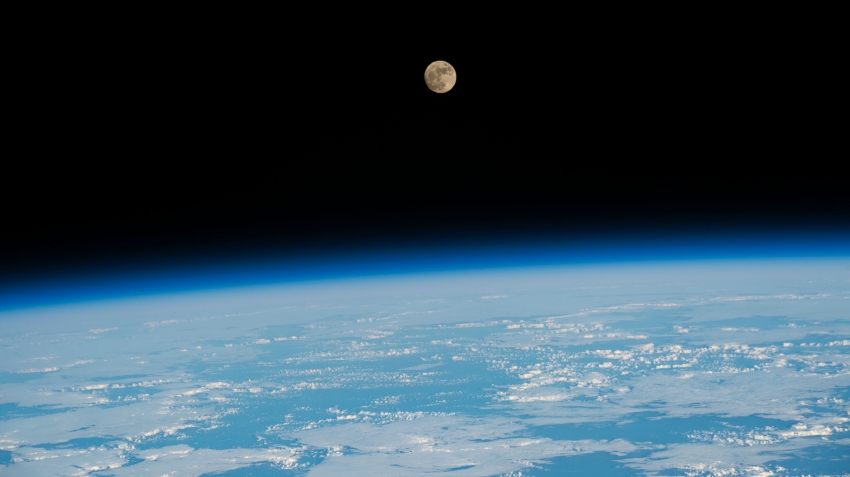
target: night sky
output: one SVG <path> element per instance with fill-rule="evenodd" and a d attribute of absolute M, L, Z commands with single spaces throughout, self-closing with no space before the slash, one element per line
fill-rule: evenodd
<path fill-rule="evenodd" d="M 650 13 L 573 12 L 537 22 L 429 19 L 399 13 L 393 21 L 366 25 L 340 14 L 334 21 L 287 12 L 240 14 L 203 12 L 116 16 L 115 21 L 78 25 L 26 43 L 23 98 L 31 104 L 19 119 L 23 148 L 3 187 L 4 225 L 0 253 L 0 300 L 6 303 L 49 301 L 52 291 L 73 285 L 94 297 L 112 277 L 156 277 L 162 269 L 174 274 L 158 288 L 272 280 L 279 276 L 268 270 L 289 268 L 287 279 L 334 273 L 335 263 L 347 263 L 344 274 L 376 273 L 388 262 L 387 270 L 448 269 L 486 265 L 488 252 L 469 260 L 472 250 L 491 250 L 506 263 L 657 258 L 665 248 L 693 258 L 704 245 L 721 255 L 786 254 L 809 247 L 812 254 L 847 250 L 850 201 L 845 179 L 830 163 L 828 140 L 835 127 L 814 123 L 794 72 L 809 67 L 792 39 L 768 35 L 745 17 L 719 24 L 683 13 L 679 21 L 659 20 Z M 448 61 L 457 69 L 458 83 L 447 95 L 429 92 L 422 79 L 426 66 L 435 59 Z M 237 279 L 228 279 L 222 269 L 252 263 Z M 319 262 L 322 272 L 303 272 Z"/>

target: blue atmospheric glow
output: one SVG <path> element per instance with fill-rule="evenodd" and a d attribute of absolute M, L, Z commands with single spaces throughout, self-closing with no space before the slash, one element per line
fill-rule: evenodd
<path fill-rule="evenodd" d="M 409 244 L 375 244 L 321 249 L 240 251 L 220 255 L 194 256 L 166 261 L 133 261 L 103 264 L 53 273 L 43 277 L 31 277 L 18 283 L 12 283 L 0 290 L 0 310 L 47 304 L 172 292 L 276 283 L 290 283 L 309 280 L 433 272 L 494 269 L 517 267 L 665 261 L 808 257 L 813 258 L 850 256 L 850 233 L 841 228 L 832 231 L 767 233 L 679 233 L 667 235 L 656 233 L 617 235 L 585 235 L 572 239 L 557 237 L 516 238 L 508 235 L 502 239 L 438 241 Z"/>

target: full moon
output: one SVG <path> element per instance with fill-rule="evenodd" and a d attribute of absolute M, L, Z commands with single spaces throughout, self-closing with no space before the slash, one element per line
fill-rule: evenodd
<path fill-rule="evenodd" d="M 454 68 L 448 63 L 444 61 L 435 61 L 428 66 L 425 72 L 425 80 L 426 84 L 431 91 L 438 93 L 445 93 L 452 89 L 456 82 L 456 73 Z"/>

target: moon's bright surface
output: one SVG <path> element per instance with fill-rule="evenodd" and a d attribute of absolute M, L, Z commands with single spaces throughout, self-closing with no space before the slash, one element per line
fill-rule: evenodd
<path fill-rule="evenodd" d="M 435 61 L 428 66 L 425 72 L 425 82 L 429 89 L 437 93 L 445 93 L 452 89 L 456 82 L 457 75 L 455 69 L 448 63 L 444 61 Z"/>

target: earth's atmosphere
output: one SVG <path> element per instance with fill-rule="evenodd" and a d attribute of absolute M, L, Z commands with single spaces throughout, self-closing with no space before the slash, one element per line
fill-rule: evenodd
<path fill-rule="evenodd" d="M 0 311 L 0 474 L 11 476 L 95 475 L 100 476 L 432 475 L 442 473 L 457 476 L 651 475 L 725 476 L 850 475 L 850 258 L 678 261 L 524 268 L 353 278 L 141 296 Z"/>

